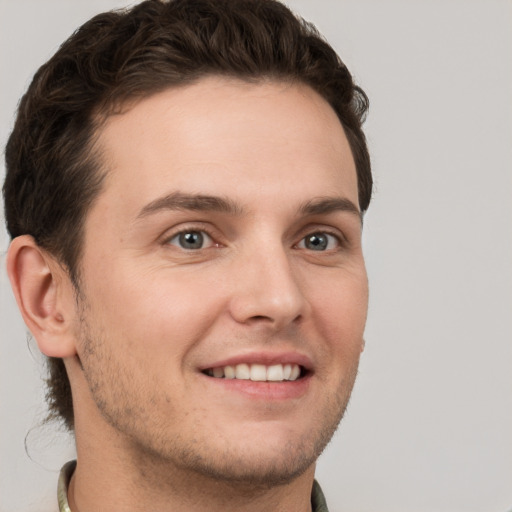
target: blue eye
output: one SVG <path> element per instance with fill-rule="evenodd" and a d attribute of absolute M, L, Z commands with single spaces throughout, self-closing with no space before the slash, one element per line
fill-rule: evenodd
<path fill-rule="evenodd" d="M 301 240 L 298 245 L 299 248 L 306 249 L 314 251 L 323 251 L 335 249 L 337 247 L 339 247 L 340 243 L 338 239 L 334 236 L 324 232 L 315 232 L 308 235 Z"/>
<path fill-rule="evenodd" d="M 213 241 L 209 235 L 203 231 L 197 231 L 192 230 L 179 233 L 170 239 L 168 243 L 172 245 L 175 245 L 187 250 L 199 250 L 212 245 Z"/>

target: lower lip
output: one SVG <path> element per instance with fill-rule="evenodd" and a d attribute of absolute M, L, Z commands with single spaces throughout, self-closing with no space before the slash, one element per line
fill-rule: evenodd
<path fill-rule="evenodd" d="M 294 381 L 271 382 L 267 381 L 263 382 L 240 379 L 229 379 L 204 376 L 212 385 L 220 386 L 228 392 L 243 394 L 251 398 L 269 401 L 296 399 L 305 395 L 309 387 L 311 379 L 311 374 L 307 375 Z"/>

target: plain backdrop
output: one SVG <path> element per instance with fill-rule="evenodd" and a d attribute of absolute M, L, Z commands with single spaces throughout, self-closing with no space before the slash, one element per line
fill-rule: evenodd
<path fill-rule="evenodd" d="M 365 222 L 364 238 L 371 292 L 365 351 L 351 405 L 338 433 L 319 462 L 317 474 L 333 512 L 505 512 L 512 507 L 512 1 L 508 0 L 315 0 L 290 0 L 289 5 L 315 24 L 338 51 L 371 99 L 371 111 L 366 125 L 376 181 L 374 198 Z M 0 322 L 0 512 L 56 511 L 56 480 L 61 463 L 73 457 L 72 440 L 56 428 L 39 426 L 45 413 L 42 358 L 28 339 L 5 276 L 4 257 L 9 238 L 1 227 Z M 95 13 L 128 4 L 119 0 L 0 0 L 0 141 L 3 146 L 11 129 L 16 104 L 36 69 L 73 30 Z"/>

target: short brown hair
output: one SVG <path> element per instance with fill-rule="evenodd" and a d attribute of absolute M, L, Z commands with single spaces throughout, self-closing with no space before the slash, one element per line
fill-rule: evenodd
<path fill-rule="evenodd" d="M 101 189 L 104 174 L 98 157 L 92 149 L 99 122 L 130 99 L 145 97 L 169 87 L 191 83 L 207 75 L 221 75 L 254 81 L 266 78 L 304 83 L 320 94 L 333 108 L 343 125 L 356 165 L 360 208 L 364 213 L 371 199 L 372 177 L 366 141 L 361 126 L 368 108 L 368 98 L 354 82 L 344 63 L 311 25 L 295 15 L 284 5 L 274 0 L 147 0 L 130 9 L 99 14 L 79 28 L 38 71 L 20 103 L 15 125 L 6 147 L 6 179 L 3 188 L 7 226 L 11 237 L 27 234 L 64 264 L 78 292 L 83 223 L 88 210 Z M 69 382 L 62 359 L 49 358 L 48 401 L 51 417 L 61 418 L 69 429 L 73 430 L 73 407 Z"/>

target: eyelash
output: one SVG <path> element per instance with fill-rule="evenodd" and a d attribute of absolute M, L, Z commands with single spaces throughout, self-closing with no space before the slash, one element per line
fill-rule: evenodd
<path fill-rule="evenodd" d="M 179 231 L 173 234 L 172 236 L 168 237 L 164 240 L 164 244 L 169 245 L 175 245 L 170 243 L 175 239 L 177 239 L 183 235 L 197 233 L 207 237 L 212 243 L 212 246 L 220 247 L 222 245 L 215 242 L 214 237 L 210 232 L 202 227 L 201 228 L 195 227 L 186 228 Z M 177 246 L 186 251 L 191 250 L 189 251 L 194 251 L 194 249 L 181 247 L 177 244 L 176 245 Z M 195 250 L 198 251 L 202 249 L 210 248 L 208 247 L 201 247 Z"/>
<path fill-rule="evenodd" d="M 302 237 L 298 244 L 296 244 L 297 247 L 302 244 L 305 246 L 300 248 L 308 249 L 305 245 L 307 244 L 308 237 L 310 241 L 314 236 L 318 236 L 318 235 L 327 237 L 327 244 L 329 244 L 329 239 L 333 239 L 337 245 L 335 248 L 328 249 L 328 248 L 323 251 L 315 251 L 315 249 L 309 249 L 314 252 L 332 252 L 339 249 L 343 246 L 343 242 L 340 236 L 327 230 L 318 229 L 307 233 L 307 234 Z"/>
<path fill-rule="evenodd" d="M 221 243 L 215 242 L 215 238 L 211 233 L 211 232 L 203 227 L 194 226 L 182 229 L 164 240 L 164 245 L 173 245 L 180 248 L 185 251 L 195 252 L 212 247 L 222 247 Z M 312 252 L 320 252 L 331 253 L 340 249 L 346 244 L 344 240 L 339 234 L 326 229 L 311 229 L 303 236 L 301 238 L 298 243 L 294 244 L 293 248 L 308 250 Z M 207 247 L 202 246 L 198 248 L 185 248 L 179 244 L 179 237 L 193 233 L 198 233 L 210 240 L 210 245 Z M 315 235 L 319 235 L 328 237 L 327 244 L 329 244 L 330 239 L 334 239 L 337 246 L 334 248 L 329 248 L 322 250 L 309 249 L 306 246 L 308 236 L 312 239 Z M 178 240 L 176 244 L 170 243 L 176 239 Z"/>

